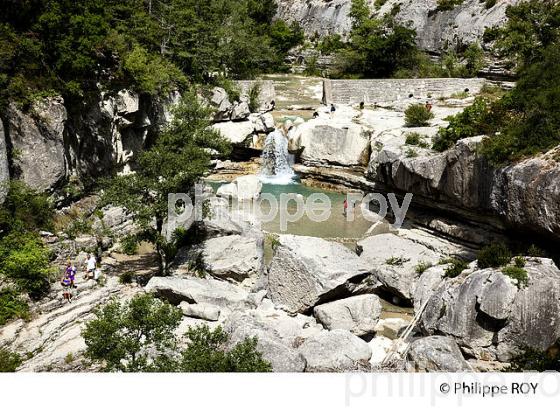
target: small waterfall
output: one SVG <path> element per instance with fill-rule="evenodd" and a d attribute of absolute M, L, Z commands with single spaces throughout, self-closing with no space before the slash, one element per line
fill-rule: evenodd
<path fill-rule="evenodd" d="M 266 182 L 274 184 L 288 184 L 293 182 L 294 172 L 292 168 L 293 162 L 293 155 L 289 154 L 288 149 L 288 139 L 278 128 L 267 136 L 264 146 L 262 156 L 261 178 Z"/>

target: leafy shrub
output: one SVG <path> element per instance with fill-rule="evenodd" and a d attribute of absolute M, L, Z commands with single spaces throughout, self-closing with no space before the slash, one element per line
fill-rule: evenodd
<path fill-rule="evenodd" d="M 485 7 L 486 9 L 490 9 L 496 5 L 497 1 L 498 0 L 485 0 Z"/>
<path fill-rule="evenodd" d="M 120 251 L 127 255 L 135 255 L 138 249 L 138 239 L 136 235 L 127 235 L 120 240 Z"/>
<path fill-rule="evenodd" d="M 428 148 L 429 144 L 425 141 L 423 140 L 424 136 L 416 132 L 414 132 L 406 134 L 406 137 L 405 144 L 417 146 L 423 148 Z"/>
<path fill-rule="evenodd" d="M 340 50 L 345 47 L 345 45 L 340 34 L 331 34 L 333 35 L 328 35 L 322 38 L 322 39 L 317 46 L 317 50 L 321 52 L 321 54 L 325 55 L 329 55 L 334 53 Z"/>
<path fill-rule="evenodd" d="M 20 355 L 14 352 L 12 352 L 4 348 L 0 348 L 0 373 L 15 372 L 18 367 L 23 363 L 23 361 Z"/>
<path fill-rule="evenodd" d="M 524 257 L 520 256 L 516 256 L 514 259 L 514 266 L 521 268 L 525 267 L 526 263 L 526 259 Z"/>
<path fill-rule="evenodd" d="M 500 243 L 495 243 L 488 246 L 484 247 L 478 252 L 477 257 L 477 265 L 480 269 L 491 268 L 497 268 L 505 265 L 509 263 L 512 257 L 511 253 L 508 248 L 504 244 Z"/>
<path fill-rule="evenodd" d="M 396 266 L 400 266 L 409 261 L 411 260 L 406 258 L 400 257 L 395 257 L 393 256 L 385 261 L 385 262 L 387 265 Z"/>
<path fill-rule="evenodd" d="M 256 350 L 257 338 L 249 338 L 237 344 L 230 350 L 226 350 L 226 346 L 229 336 L 219 327 L 211 331 L 207 325 L 202 325 L 188 330 L 186 334 L 189 341 L 187 347 L 182 353 L 179 370 L 182 372 L 270 372 L 272 369 L 270 364 L 263 359 L 261 353 Z"/>
<path fill-rule="evenodd" d="M 422 137 L 421 134 L 415 132 L 413 133 L 408 133 L 406 136 L 405 144 L 410 145 L 418 145 L 420 142 Z"/>
<path fill-rule="evenodd" d="M 252 113 L 257 112 L 260 106 L 259 97 L 260 97 L 261 89 L 261 85 L 257 82 L 250 88 L 249 93 L 249 108 Z"/>
<path fill-rule="evenodd" d="M 359 76 L 369 78 L 385 78 L 390 77 L 400 69 L 413 68 L 418 50 L 415 41 L 416 35 L 415 30 L 396 21 L 392 12 L 383 18 L 374 18 L 370 16 L 370 10 L 365 0 L 353 0 L 350 12 L 350 16 L 352 20 L 352 27 L 347 46 L 337 53 L 336 64 L 341 73 L 348 76 Z"/>
<path fill-rule="evenodd" d="M 54 209 L 52 203 L 46 195 L 37 192 L 20 181 L 11 181 L 6 198 L 0 209 L 0 232 L 18 229 L 23 230 L 50 230 L 53 226 Z"/>
<path fill-rule="evenodd" d="M 517 281 L 519 287 L 527 285 L 529 280 L 526 270 L 521 267 L 515 266 L 507 266 L 502 269 L 502 273 L 511 278 Z"/>
<path fill-rule="evenodd" d="M 437 0 L 437 10 L 440 11 L 448 11 L 453 10 L 456 6 L 460 5 L 465 1 L 463 0 Z"/>
<path fill-rule="evenodd" d="M 220 328 L 212 331 L 206 326 L 189 329 L 186 335 L 188 339 L 187 347 L 183 351 L 177 352 L 178 339 L 175 333 L 183 315 L 179 309 L 159 300 L 148 294 L 136 296 L 128 302 L 122 304 L 115 300 L 95 311 L 96 318 L 87 323 L 82 333 L 87 347 L 85 357 L 102 364 L 105 371 L 139 372 L 154 371 L 165 372 L 262 372 L 271 370 L 270 364 L 262 359 L 261 355 L 256 349 L 256 339 L 246 339 L 228 350 L 225 346 L 229 336 Z"/>
<path fill-rule="evenodd" d="M 505 120 L 498 104 L 491 104 L 487 99 L 478 97 L 473 104 L 460 113 L 449 118 L 449 125 L 445 128 L 440 128 L 434 140 L 432 148 L 437 151 L 442 152 L 452 147 L 458 140 L 472 137 L 480 135 L 492 135 L 499 129 L 499 125 Z"/>
<path fill-rule="evenodd" d="M 46 294 L 49 288 L 49 275 L 50 269 L 49 265 L 50 257 L 50 253 L 36 234 L 28 233 L 12 232 L 0 241 L 0 273 L 14 282 L 19 291 L 26 292 L 33 298 L 37 299 Z"/>
<path fill-rule="evenodd" d="M 186 78 L 182 72 L 173 64 L 154 53 L 150 53 L 143 47 L 136 45 L 131 52 L 126 55 L 124 59 L 124 67 L 134 81 L 137 91 L 154 95 L 161 95 L 171 91 L 174 86 L 178 83 L 186 84 Z"/>
<path fill-rule="evenodd" d="M 418 155 L 417 151 L 411 148 L 408 148 L 405 153 L 406 157 L 409 158 L 414 158 L 418 156 Z"/>
<path fill-rule="evenodd" d="M 540 257 L 544 257 L 545 253 L 543 250 L 536 246 L 537 245 L 532 244 L 528 249 L 527 251 L 527 255 L 531 257 L 536 257 L 536 258 Z"/>
<path fill-rule="evenodd" d="M 2 326 L 10 320 L 14 318 L 20 318 L 27 319 L 29 315 L 29 308 L 26 302 L 22 300 L 17 291 L 9 288 L 0 290 L 0 326 Z"/>
<path fill-rule="evenodd" d="M 181 311 L 167 303 L 158 300 L 148 294 L 144 294 L 135 297 L 128 302 L 122 304 L 115 299 L 95 312 L 96 318 L 87 323 L 82 333 L 87 347 L 85 354 L 87 358 L 102 363 L 105 371 L 116 371 L 131 372 L 148 371 L 152 369 L 149 353 L 150 350 L 163 354 L 166 350 L 174 348 L 176 344 L 174 332 L 180 322 L 182 315 Z"/>
<path fill-rule="evenodd" d="M 560 144 L 560 112 L 557 108 L 556 102 L 560 99 L 560 49 L 556 46 L 551 46 L 543 51 L 542 59 L 521 70 L 521 76 L 514 89 L 505 97 L 508 122 L 503 122 L 500 134 L 484 141 L 481 153 L 497 166 L 545 151 Z"/>
<path fill-rule="evenodd" d="M 123 273 L 119 275 L 119 283 L 124 284 L 131 284 L 133 281 L 134 277 L 134 273 L 129 271 L 125 272 L 123 272 Z"/>
<path fill-rule="evenodd" d="M 454 278 L 460 275 L 464 270 L 468 268 L 468 264 L 464 261 L 460 259 L 454 258 L 450 258 L 441 261 L 440 263 L 445 264 L 451 264 L 445 270 L 445 276 L 449 278 Z"/>
<path fill-rule="evenodd" d="M 420 275 L 425 272 L 425 271 L 431 267 L 432 267 L 432 263 L 428 262 L 420 262 L 416 265 L 415 270 L 415 272 Z"/>
<path fill-rule="evenodd" d="M 405 112 L 405 127 L 421 127 L 428 126 L 430 120 L 434 118 L 434 114 L 429 111 L 423 104 L 415 104 L 408 107 Z"/>
<path fill-rule="evenodd" d="M 79 216 L 74 219 L 67 225 L 63 231 L 70 239 L 74 239 L 81 234 L 90 234 L 92 231 L 92 223 L 87 217 Z"/>

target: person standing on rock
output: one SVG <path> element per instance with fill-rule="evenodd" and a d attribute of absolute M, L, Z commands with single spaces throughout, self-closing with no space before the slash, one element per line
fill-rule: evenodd
<path fill-rule="evenodd" d="M 334 105 L 334 104 L 331 103 L 330 112 L 331 119 L 332 117 L 333 119 L 336 109 Z"/>
<path fill-rule="evenodd" d="M 347 215 L 348 202 L 346 198 L 345 199 L 343 203 L 343 216 L 346 217 Z"/>
<path fill-rule="evenodd" d="M 72 296 L 72 292 L 71 290 L 73 286 L 74 280 L 72 279 L 71 270 L 66 269 L 63 277 L 61 281 L 61 284 L 63 288 L 63 299 L 67 300 L 69 304 L 70 303 L 71 303 Z"/>
<path fill-rule="evenodd" d="M 97 261 L 95 255 L 92 254 L 88 254 L 88 258 L 86 261 L 86 274 L 83 279 L 86 279 L 93 278 L 96 267 L 96 263 Z"/>
<path fill-rule="evenodd" d="M 65 271 L 65 275 L 69 278 L 71 283 L 70 284 L 71 287 L 75 287 L 75 281 L 77 270 L 70 260 L 68 260 L 66 266 Z"/>
<path fill-rule="evenodd" d="M 431 105 L 430 101 L 426 101 L 425 107 L 428 112 L 431 112 L 432 110 L 432 103 Z"/>

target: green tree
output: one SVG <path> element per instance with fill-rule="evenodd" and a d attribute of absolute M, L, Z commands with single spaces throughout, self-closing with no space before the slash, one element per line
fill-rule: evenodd
<path fill-rule="evenodd" d="M 179 370 L 183 372 L 267 372 L 272 370 L 270 364 L 262 359 L 262 355 L 256 350 L 257 338 L 249 338 L 237 344 L 230 350 L 226 350 L 225 346 L 230 337 L 219 327 L 212 331 L 205 325 L 198 327 L 189 329 L 186 334 L 189 341 L 187 348 L 183 351 L 179 366 Z"/>
<path fill-rule="evenodd" d="M 23 361 L 20 355 L 16 353 L 10 351 L 4 348 L 0 348 L 0 373 L 5 372 L 15 372 L 17 368 L 21 365 Z"/>
<path fill-rule="evenodd" d="M 87 323 L 82 333 L 87 346 L 85 356 L 93 360 L 102 363 L 105 371 L 144 372 L 263 372 L 272 370 L 270 364 L 262 359 L 261 355 L 256 349 L 256 339 L 246 339 L 227 350 L 228 335 L 219 327 L 212 332 L 207 326 L 190 328 L 187 333 L 187 345 L 184 350 L 177 352 L 178 339 L 176 330 L 181 320 L 182 314 L 180 310 L 147 294 L 141 294 L 122 304 L 115 300 L 95 311 L 96 318 Z"/>
<path fill-rule="evenodd" d="M 218 153 L 227 154 L 230 148 L 226 140 L 209 127 L 211 115 L 209 109 L 199 105 L 195 91 L 185 93 L 181 102 L 174 111 L 174 118 L 171 124 L 157 136 L 155 143 L 139 155 L 137 169 L 131 174 L 116 176 L 108 181 L 104 195 L 104 202 L 122 206 L 129 210 L 142 230 L 142 238 L 151 242 L 156 246 L 160 271 L 161 274 L 166 274 L 168 265 L 175 255 L 174 241 L 167 241 L 163 233 L 165 219 L 167 215 L 168 195 L 172 193 L 188 193 L 195 183 L 208 169 L 212 150 Z"/>
<path fill-rule="evenodd" d="M 390 77 L 399 69 L 412 67 L 415 63 L 418 50 L 415 44 L 416 33 L 414 29 L 397 23 L 391 15 L 378 19 L 369 17 L 369 9 L 364 0 L 353 0 L 350 13 L 352 21 L 352 28 L 348 45 L 338 55 L 339 70 L 346 74 L 357 75 L 371 78 Z"/>
<path fill-rule="evenodd" d="M 540 61 L 546 48 L 558 44 L 560 40 L 560 3 L 556 0 L 529 0 L 510 6 L 506 9 L 507 23 L 501 28 L 493 28 L 486 32 L 491 38 L 496 40 L 495 51 L 501 56 L 521 65 L 528 65 Z"/>
<path fill-rule="evenodd" d="M 54 211 L 52 204 L 45 194 L 40 194 L 26 186 L 22 181 L 11 181 L 5 201 L 0 208 L 0 275 L 8 279 L 16 286 L 18 291 L 27 293 L 34 298 L 41 298 L 49 289 L 50 259 L 50 253 L 41 240 L 38 234 L 39 230 L 52 228 Z"/>
<path fill-rule="evenodd" d="M 159 356 L 175 349 L 177 340 L 174 332 L 180 322 L 182 315 L 180 310 L 147 294 L 143 294 L 135 297 L 123 305 L 115 299 L 95 312 L 96 318 L 87 323 L 82 333 L 87 347 L 85 356 L 92 360 L 102 362 L 105 371 L 139 372 L 156 370 L 151 355 Z"/>

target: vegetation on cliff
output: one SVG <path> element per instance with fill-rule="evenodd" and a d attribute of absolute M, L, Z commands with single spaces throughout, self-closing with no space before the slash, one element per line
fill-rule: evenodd
<path fill-rule="evenodd" d="M 556 1 L 542 1 L 532 0 L 507 8 L 508 22 L 503 28 L 489 30 L 486 36 L 491 36 L 495 41 L 497 52 L 517 65 L 519 78 L 515 88 L 500 99 L 493 101 L 486 99 L 478 99 L 474 105 L 451 119 L 448 127 L 440 131 L 433 148 L 442 151 L 450 147 L 459 139 L 479 135 L 491 136 L 483 144 L 480 152 L 494 164 L 499 165 L 548 150 L 560 143 L 560 4 Z"/>
<path fill-rule="evenodd" d="M 155 245 L 158 257 L 160 273 L 165 275 L 169 262 L 175 257 L 177 237 L 170 238 L 164 234 L 164 224 L 168 211 L 168 194 L 190 192 L 194 184 L 208 169 L 212 152 L 216 155 L 226 155 L 231 147 L 220 134 L 209 127 L 211 115 L 209 109 L 199 105 L 195 91 L 184 93 L 181 103 L 174 110 L 174 119 L 157 137 L 154 144 L 139 154 L 136 172 L 117 176 L 107 181 L 104 197 L 104 202 L 122 206 L 133 213 L 135 222 L 143 229 L 139 236 Z"/>

